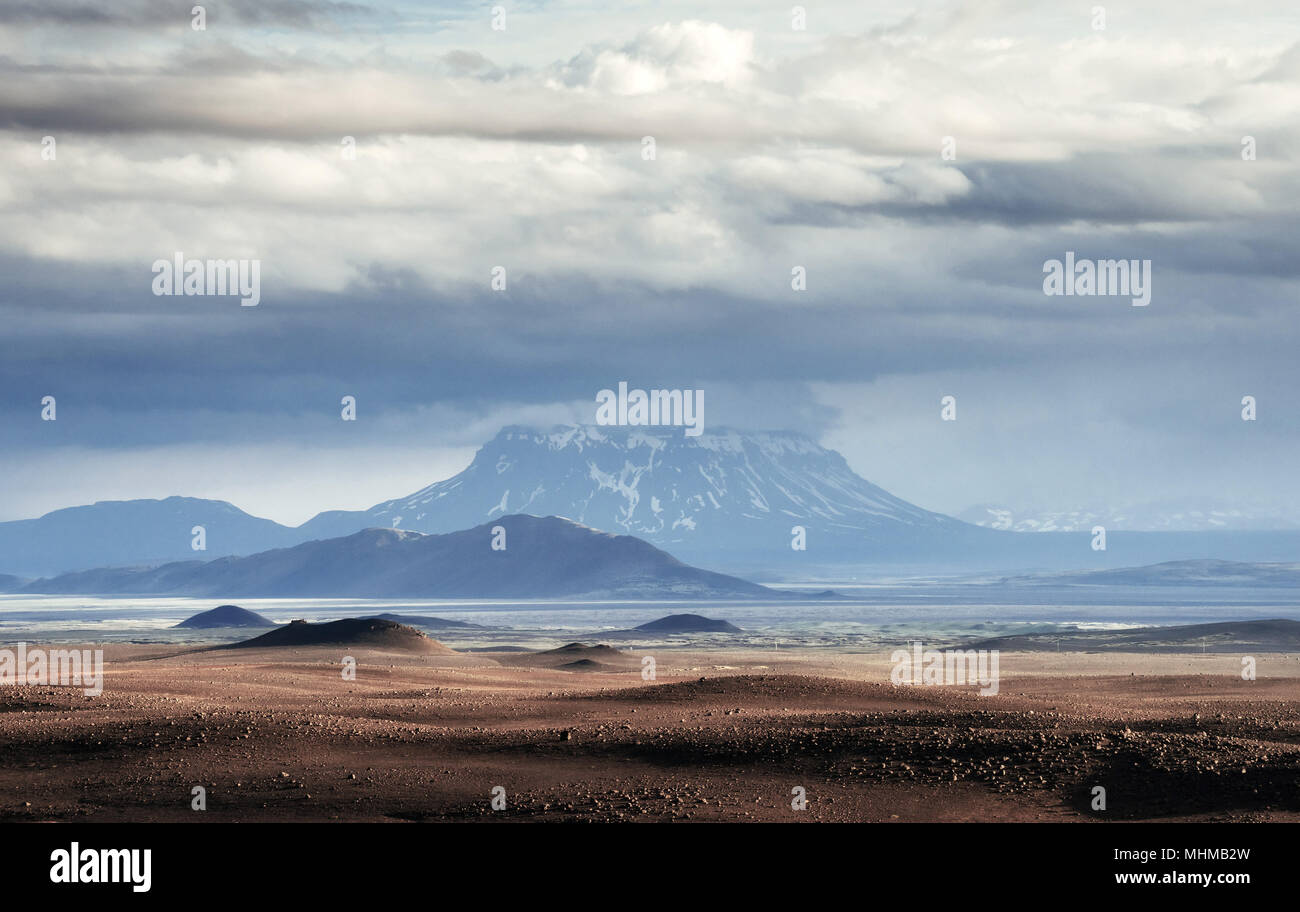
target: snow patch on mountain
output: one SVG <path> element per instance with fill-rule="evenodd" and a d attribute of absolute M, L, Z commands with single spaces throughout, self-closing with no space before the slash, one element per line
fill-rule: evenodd
<path fill-rule="evenodd" d="M 800 434 L 781 431 L 749 432 L 720 428 L 687 438 L 674 428 L 563 426 L 544 430 L 511 425 L 482 447 L 464 472 L 362 513 L 322 515 L 322 531 L 340 535 L 342 524 L 400 526 L 437 534 L 467 528 L 505 513 L 561 516 L 612 532 L 637 536 L 675 552 L 697 554 L 720 548 L 789 549 L 792 525 L 806 526 L 815 546 L 826 547 L 832 539 L 869 553 L 873 545 L 895 544 L 901 538 L 971 527 L 903 501 L 856 475 L 839 454 Z"/>

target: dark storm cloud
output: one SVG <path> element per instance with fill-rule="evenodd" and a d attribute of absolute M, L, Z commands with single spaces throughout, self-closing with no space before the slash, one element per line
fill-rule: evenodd
<path fill-rule="evenodd" d="M 261 306 L 241 309 L 231 297 L 152 297 L 129 288 L 121 272 L 80 269 L 68 275 L 14 268 L 15 283 L 0 307 L 11 349 L 0 370 L 11 445 L 49 444 L 52 432 L 31 419 L 42 395 L 56 395 L 65 415 L 97 416 L 59 425 L 64 441 L 116 446 L 246 437 L 306 439 L 333 429 L 294 418 L 314 413 L 331 418 L 341 394 L 358 395 L 370 408 L 400 411 L 432 402 L 478 408 L 493 402 L 584 401 L 621 378 L 662 386 L 866 383 L 881 377 L 996 369 L 1026 375 L 1070 359 L 1089 364 L 1203 363 L 1250 376 L 1250 365 L 1276 363 L 1300 345 L 1300 326 L 1274 304 L 1248 316 L 1217 313 L 1212 302 L 1237 290 L 1226 280 L 1197 305 L 1187 296 L 1199 281 L 1159 277 L 1153 304 L 1146 312 L 1114 299 L 1044 298 L 1038 263 L 1028 262 L 1018 291 L 1024 303 L 1008 303 L 994 276 L 973 276 L 961 295 L 936 304 L 916 289 L 872 289 L 864 301 L 799 305 L 749 300 L 701 289 L 685 298 L 634 285 L 605 288 L 572 276 L 536 290 L 520 284 L 506 297 L 486 291 L 448 299 L 414 279 L 336 294 L 265 291 Z M 158 411 L 177 415 L 163 423 L 148 418 Z"/>

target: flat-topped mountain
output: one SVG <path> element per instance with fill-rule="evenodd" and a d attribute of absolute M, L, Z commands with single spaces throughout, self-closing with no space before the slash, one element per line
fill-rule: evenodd
<path fill-rule="evenodd" d="M 963 540 L 994 541 L 1000 535 L 908 503 L 858 476 L 839 454 L 796 432 L 708 429 L 697 437 L 685 437 L 680 427 L 605 427 L 572 425 L 543 429 L 507 426 L 479 450 L 470 465 L 455 476 L 363 511 L 325 511 L 295 529 L 250 515 L 226 502 L 183 497 L 98 503 L 55 511 L 38 518 L 0 523 L 0 572 L 47 576 L 94 568 L 151 565 L 194 558 L 191 529 L 202 525 L 206 535 L 206 557 L 253 554 L 314 540 L 344 537 L 369 528 L 394 528 L 431 534 L 451 533 L 517 514 L 566 517 L 585 525 L 636 537 L 696 562 L 711 563 L 720 556 L 752 555 L 803 563 L 805 557 L 871 559 L 900 554 L 926 554 L 940 539 L 950 546 Z M 806 528 L 808 555 L 790 549 L 793 526 Z"/>
<path fill-rule="evenodd" d="M 222 605 L 212 609 L 195 615 L 175 625 L 175 628 L 207 629 L 216 628 L 239 628 L 276 627 L 274 622 L 256 613 L 234 605 Z"/>
<path fill-rule="evenodd" d="M 482 447 L 465 471 L 409 495 L 364 510 L 324 512 L 303 525 L 304 533 L 342 535 L 361 526 L 393 527 L 435 534 L 470 527 L 509 514 L 556 515 L 609 531 L 635 536 L 691 560 L 708 563 L 718 554 L 755 552 L 789 556 L 793 525 L 806 527 L 811 556 L 846 552 L 865 559 L 877 552 L 913 551 L 938 536 L 987 538 L 996 534 L 911 504 L 856 475 L 841 455 L 800 434 L 786 431 L 748 432 L 718 428 L 690 438 L 674 427 L 559 426 L 546 430 L 511 425 Z"/>
<path fill-rule="evenodd" d="M 442 535 L 429 535 L 394 529 L 370 529 L 351 535 L 243 557 L 229 557 L 207 562 L 186 561 L 148 569 L 106 569 L 74 573 L 30 584 L 25 591 L 47 593 L 103 593 L 237 597 L 308 597 L 541 599 L 579 596 L 609 598 L 799 598 L 733 577 L 689 566 L 657 548 L 632 536 L 607 534 L 561 517 L 507 516 L 469 530 Z"/>
<path fill-rule="evenodd" d="M 432 654 L 453 655 L 455 651 L 415 629 L 389 621 L 372 618 L 363 619 L 349 618 L 336 621 L 313 624 L 303 620 L 296 620 L 254 638 L 219 648 L 228 649 L 282 647 L 332 646 L 351 646 Z"/>

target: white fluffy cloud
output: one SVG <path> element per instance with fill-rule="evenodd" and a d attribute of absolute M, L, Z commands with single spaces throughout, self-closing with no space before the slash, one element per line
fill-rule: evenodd
<path fill-rule="evenodd" d="M 743 280 L 758 273 L 768 250 L 839 246 L 823 229 L 853 210 L 878 212 L 893 223 L 856 224 L 867 247 L 909 221 L 953 214 L 978 221 L 1014 220 L 1042 188 L 1055 195 L 1062 222 L 1103 219 L 1088 212 L 1096 190 L 1055 183 L 1027 188 L 1010 165 L 1057 166 L 1066 180 L 1107 167 L 1103 180 L 1130 198 L 1113 222 L 1132 223 L 1145 206 L 1152 224 L 1281 211 L 1292 189 L 1300 89 L 1285 26 L 1187 35 L 1113 19 L 1106 32 L 1002 3 L 973 14 L 953 8 L 863 31 L 826 34 L 841 10 L 814 11 L 814 30 L 794 44 L 788 21 L 773 17 L 763 30 L 688 19 L 645 26 L 625 39 L 594 40 L 598 27 L 562 29 L 558 10 L 515 17 L 504 34 L 452 22 L 451 35 L 477 35 L 478 47 L 444 52 L 418 68 L 403 54 L 342 61 L 328 35 L 286 60 L 261 52 L 257 33 L 230 67 L 230 33 L 155 36 L 143 52 L 124 47 L 96 65 L 29 66 L 60 53 L 17 50 L 7 71 L 9 128 L 1 137 L 0 252 L 58 260 L 146 262 L 177 247 L 224 256 L 260 255 L 272 280 L 308 289 L 341 290 L 376 268 L 413 271 L 434 288 L 473 287 L 488 266 L 508 260 L 535 275 L 573 272 L 671 289 L 702 284 L 732 293 L 772 295 L 776 287 Z M 542 66 L 512 63 L 511 54 L 533 36 L 560 58 Z M 58 162 L 41 161 L 36 140 L 47 131 L 60 142 Z M 1262 160 L 1243 165 L 1238 142 L 1256 134 Z M 177 48 L 203 40 L 203 55 L 187 67 Z M 357 161 L 340 158 L 343 136 L 357 137 Z M 655 137 L 657 160 L 641 159 L 643 136 Z M 955 142 L 956 161 L 939 158 L 945 136 Z M 688 262 L 690 248 L 708 254 L 708 264 Z"/>
<path fill-rule="evenodd" d="M 665 23 L 649 29 L 621 47 L 587 49 L 557 70 L 561 85 L 617 95 L 638 95 L 662 92 L 669 89 L 711 84 L 733 89 L 744 87 L 753 76 L 754 38 L 751 32 L 728 29 L 716 23 L 689 20 L 679 23 Z"/>

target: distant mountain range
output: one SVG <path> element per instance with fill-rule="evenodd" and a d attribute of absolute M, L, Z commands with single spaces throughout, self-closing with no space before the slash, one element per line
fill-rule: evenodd
<path fill-rule="evenodd" d="M 392 528 L 427 533 L 446 533 L 472 528 L 497 517 L 520 513 L 561 516 L 599 529 L 636 536 L 694 563 L 707 564 L 722 559 L 812 556 L 817 560 L 878 559 L 926 553 L 938 542 L 991 538 L 988 532 L 906 502 L 854 474 L 841 455 L 791 431 L 749 433 L 720 429 L 686 438 L 679 429 L 565 426 L 546 431 L 510 426 L 481 448 L 466 470 L 405 497 L 381 503 L 365 511 L 324 511 L 296 529 L 252 516 L 227 503 L 178 497 L 156 500 L 110 501 L 56 511 L 38 519 L 0 523 L 0 570 L 30 577 L 95 568 L 244 555 L 314 540 L 346 536 L 367 528 Z M 204 526 L 206 551 L 191 550 L 193 526 Z M 805 529 L 807 552 L 791 549 L 795 525 Z"/>
<path fill-rule="evenodd" d="M 1050 651 L 1179 652 L 1195 651 L 1240 653 L 1255 651 L 1294 652 L 1300 645 L 1300 622 L 1284 619 L 1263 619 L 1173 626 L 1134 628 L 1118 630 L 1065 630 L 1014 635 L 963 644 L 965 648 L 1016 651 Z"/>
<path fill-rule="evenodd" d="M 412 494 L 360 511 L 327 511 L 294 528 L 254 517 L 225 502 L 184 498 L 106 502 L 56 511 L 40 518 L 0 523 L 0 573 L 28 578 L 108 567 L 148 566 L 260 553 L 379 528 L 440 535 L 473 528 L 508 515 L 560 516 L 601 530 L 635 536 L 691 564 L 767 579 L 833 577 L 848 571 L 943 567 L 947 572 L 1094 569 L 1177 559 L 1293 560 L 1300 556 L 1300 530 L 1254 530 L 1135 532 L 1082 514 L 1045 522 L 1019 520 L 988 506 L 967 516 L 980 526 L 917 507 L 858 477 L 841 456 L 796 433 L 714 430 L 688 438 L 677 428 L 559 426 L 548 431 L 511 426 L 484 445 L 464 471 Z M 1094 524 L 1108 525 L 1108 551 L 1093 551 L 1089 535 Z M 193 528 L 202 525 L 206 551 L 192 551 Z M 24 581 L 0 578 L 0 591 L 18 589 Z M 807 550 L 792 548 L 799 526 Z M 1025 535 L 1011 529 L 1036 529 L 1041 534 Z"/>
<path fill-rule="evenodd" d="M 1005 582 L 1012 585 L 1047 586 L 1075 585 L 1080 586 L 1198 586 L 1219 586 L 1277 588 L 1300 588 L 1300 563 L 1266 563 L 1200 559 L 1167 562 L 1151 565 L 1100 570 L 1042 574 L 1007 578 Z"/>
<path fill-rule="evenodd" d="M 246 554 L 302 542 L 298 530 L 248 514 L 226 502 L 183 497 L 172 497 L 161 500 L 108 501 L 54 511 L 36 519 L 0 522 L 0 570 L 24 576 L 40 576 L 72 570 Z M 192 551 L 192 530 L 196 525 L 204 528 L 207 551 Z"/>
<path fill-rule="evenodd" d="M 605 533 L 562 518 L 513 515 L 464 531 L 435 536 L 397 529 L 371 529 L 340 538 L 315 541 L 245 557 L 224 557 L 207 562 L 183 561 L 145 569 L 109 568 L 75 572 L 33 582 L 22 591 L 46 594 L 77 593 L 219 597 L 301 597 L 534 599 L 573 597 L 623 599 L 797 598 L 740 579 L 688 566 L 655 547 L 634 537 Z M 504 542 L 504 550 L 493 550 L 494 541 Z"/>
<path fill-rule="evenodd" d="M 1020 532 L 1087 532 L 1099 524 L 1109 531 L 1179 532 L 1228 531 L 1268 531 L 1300 529 L 1300 515 L 1284 507 L 1263 505 L 1242 505 L 1208 500 L 1193 504 L 1154 501 L 1108 509 L 1076 510 L 1015 509 L 989 504 L 976 505 L 958 514 L 958 519 L 990 529 Z"/>

